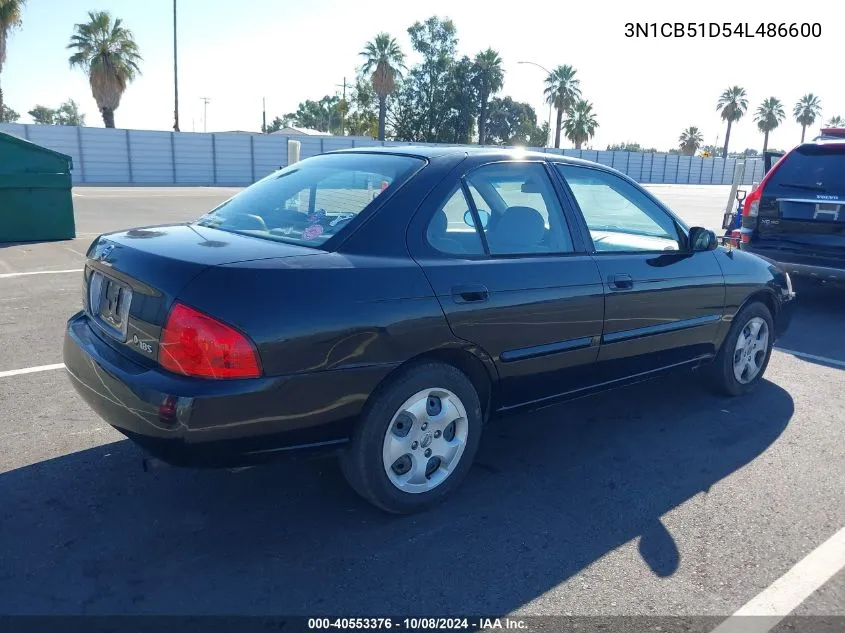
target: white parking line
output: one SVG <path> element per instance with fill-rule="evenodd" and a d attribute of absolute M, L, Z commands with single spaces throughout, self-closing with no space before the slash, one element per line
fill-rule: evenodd
<path fill-rule="evenodd" d="M 59 363 L 57 364 L 45 365 L 13 370 L 0 371 L 0 378 L 32 373 L 54 370 L 64 368 L 64 363 Z"/>
<path fill-rule="evenodd" d="M 839 367 L 845 367 L 845 361 L 843 361 L 831 358 L 797 351 L 776 347 L 778 351 L 791 354 L 797 357 L 829 364 Z"/>
<path fill-rule="evenodd" d="M 836 574 L 845 567 L 845 526 L 826 541 L 811 552 L 771 585 L 760 593 L 712 631 L 711 633 L 765 633 L 769 631 Z"/>
<path fill-rule="evenodd" d="M 40 271 L 22 272 L 6 273 L 0 274 L 0 279 L 32 275 L 53 274 L 76 273 L 82 272 L 84 269 L 66 269 L 62 270 L 50 270 Z"/>

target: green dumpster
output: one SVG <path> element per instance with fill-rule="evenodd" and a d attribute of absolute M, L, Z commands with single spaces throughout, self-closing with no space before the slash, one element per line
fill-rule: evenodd
<path fill-rule="evenodd" d="M 72 162 L 71 157 L 4 133 L 0 133 L 0 242 L 72 239 L 76 236 L 71 192 L 72 184 L 71 176 Z"/>

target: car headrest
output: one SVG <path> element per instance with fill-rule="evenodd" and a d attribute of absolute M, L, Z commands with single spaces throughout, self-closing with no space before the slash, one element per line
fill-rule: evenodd
<path fill-rule="evenodd" d="M 488 237 L 494 244 L 516 246 L 535 246 L 542 240 L 545 230 L 545 222 L 540 212 L 533 208 L 522 206 L 512 206 L 505 210 L 495 230 Z"/>

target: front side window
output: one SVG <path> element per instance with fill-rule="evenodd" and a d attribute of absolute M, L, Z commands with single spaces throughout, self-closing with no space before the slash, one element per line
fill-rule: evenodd
<path fill-rule="evenodd" d="M 330 238 L 355 223 L 356 218 L 383 192 L 402 183 L 418 168 L 424 164 L 422 160 L 404 156 L 383 154 L 349 153 L 316 156 L 294 164 L 259 181 L 236 195 L 199 219 L 197 225 L 263 238 L 318 247 Z"/>
<path fill-rule="evenodd" d="M 675 251 L 680 249 L 678 228 L 673 219 L 656 204 L 629 182 L 609 172 L 559 163 L 557 167 L 571 189 L 582 212 L 597 252 Z"/>

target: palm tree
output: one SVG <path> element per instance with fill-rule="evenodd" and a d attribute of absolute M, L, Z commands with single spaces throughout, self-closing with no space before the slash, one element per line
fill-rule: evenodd
<path fill-rule="evenodd" d="M 379 105 L 378 130 L 378 140 L 384 140 L 385 136 L 386 99 L 394 91 L 396 78 L 401 76 L 401 70 L 405 69 L 404 62 L 404 54 L 395 39 L 385 32 L 377 34 L 373 41 L 367 43 L 360 55 L 364 57 L 365 61 L 361 69 L 363 74 L 370 74 L 373 87 L 378 97 Z"/>
<path fill-rule="evenodd" d="M 826 125 L 828 127 L 837 128 L 841 128 L 845 127 L 845 119 L 841 116 L 837 115 L 830 118 Z"/>
<path fill-rule="evenodd" d="M 747 94 L 744 88 L 737 86 L 733 86 L 728 88 L 721 94 L 717 103 L 717 111 L 721 111 L 721 118 L 727 122 L 727 128 L 723 153 L 723 158 L 727 158 L 732 123 L 738 121 L 745 113 L 748 107 Z"/>
<path fill-rule="evenodd" d="M 763 153 L 765 154 L 768 147 L 769 133 L 779 126 L 785 117 L 785 113 L 782 104 L 779 99 L 773 97 L 769 97 L 762 102 L 755 112 L 754 119 L 757 123 L 758 128 L 764 135 Z"/>
<path fill-rule="evenodd" d="M 685 156 L 693 156 L 703 142 L 703 137 L 698 127 L 694 126 L 691 126 L 683 130 L 683 131 L 679 138 L 679 147 Z"/>
<path fill-rule="evenodd" d="M 546 97 L 546 101 L 557 109 L 555 144 L 556 149 L 560 147 L 560 141 L 562 122 L 564 113 L 568 114 L 581 95 L 580 86 L 580 80 L 575 79 L 576 70 L 571 65 L 561 65 L 549 74 L 545 81 L 546 87 L 544 93 Z"/>
<path fill-rule="evenodd" d="M 19 26 L 21 22 L 21 16 L 22 10 L 25 0 L 0 0 L 0 73 L 2 73 L 3 66 L 6 60 L 6 51 L 7 39 L 10 31 L 14 28 Z M 4 105 L 2 88 L 0 85 L 0 113 L 4 112 Z"/>
<path fill-rule="evenodd" d="M 131 31 L 122 26 L 122 19 L 112 20 L 110 13 L 102 11 L 98 12 L 88 12 L 89 22 L 75 25 L 73 34 L 67 48 L 77 51 L 69 58 L 70 67 L 81 67 L 88 75 L 93 95 L 101 112 L 104 123 L 107 128 L 114 128 L 114 112 L 119 106 L 121 98 L 127 86 L 140 72 L 138 64 L 142 59 Z"/>
<path fill-rule="evenodd" d="M 804 143 L 806 128 L 814 123 L 816 119 L 821 113 L 821 103 L 819 98 L 811 93 L 807 93 L 794 105 L 793 114 L 796 120 L 802 127 L 801 143 Z"/>
<path fill-rule="evenodd" d="M 563 123 L 563 127 L 566 133 L 566 137 L 572 141 L 575 145 L 576 149 L 581 149 L 582 144 L 594 136 L 598 124 L 592 110 L 593 104 L 580 98 L 572 107 L 567 118 Z"/>
<path fill-rule="evenodd" d="M 473 64 L 473 79 L 479 98 L 479 118 L 478 122 L 479 136 L 478 144 L 483 145 L 486 140 L 486 132 L 487 114 L 490 97 L 503 88 L 504 73 L 502 66 L 502 61 L 497 52 L 491 48 L 488 49 L 477 54 Z"/>

